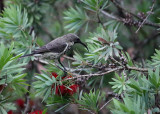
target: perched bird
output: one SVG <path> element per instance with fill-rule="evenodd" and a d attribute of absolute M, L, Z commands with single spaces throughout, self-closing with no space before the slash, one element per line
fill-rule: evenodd
<path fill-rule="evenodd" d="M 69 34 L 62 36 L 53 40 L 47 44 L 41 47 L 40 48 L 33 51 L 32 52 L 31 54 L 24 55 L 19 58 L 30 56 L 35 56 L 39 55 L 43 58 L 52 59 L 58 59 L 58 61 L 64 69 L 66 72 L 66 68 L 63 65 L 60 60 L 60 57 L 71 48 L 74 44 L 79 43 L 83 45 L 88 50 L 87 46 L 83 43 L 81 41 L 77 35 L 72 33 L 69 33 Z"/>

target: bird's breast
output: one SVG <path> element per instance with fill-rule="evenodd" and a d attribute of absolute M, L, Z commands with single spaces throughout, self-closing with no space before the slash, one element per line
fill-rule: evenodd
<path fill-rule="evenodd" d="M 68 45 L 70 47 L 74 45 L 74 42 L 69 42 Z"/>

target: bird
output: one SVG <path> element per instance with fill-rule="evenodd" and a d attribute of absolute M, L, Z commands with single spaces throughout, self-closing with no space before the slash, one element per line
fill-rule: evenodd
<path fill-rule="evenodd" d="M 65 35 L 64 35 L 53 40 L 47 44 L 39 48 L 32 51 L 31 54 L 24 55 L 19 58 L 21 58 L 29 56 L 42 56 L 40 57 L 47 59 L 45 58 L 50 59 L 57 59 L 59 63 L 63 68 L 64 71 L 67 71 L 63 64 L 61 63 L 60 58 L 63 54 L 64 55 L 73 45 L 78 43 L 82 45 L 88 50 L 88 49 L 87 45 L 82 42 L 81 41 L 79 37 L 75 34 L 74 33 L 70 33 Z"/>

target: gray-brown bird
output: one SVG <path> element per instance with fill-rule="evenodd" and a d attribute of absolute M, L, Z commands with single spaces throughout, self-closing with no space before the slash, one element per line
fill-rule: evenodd
<path fill-rule="evenodd" d="M 59 37 L 53 40 L 47 44 L 41 47 L 40 48 L 33 51 L 32 52 L 31 54 L 28 54 L 20 57 L 20 58 L 29 56 L 33 56 L 39 54 L 37 55 L 41 55 L 42 58 L 57 59 L 58 59 L 58 61 L 64 69 L 66 72 L 66 68 L 63 65 L 60 60 L 60 57 L 71 48 L 74 44 L 79 43 L 83 45 L 83 46 L 87 48 L 87 50 L 88 50 L 87 46 L 83 43 L 81 41 L 77 35 L 72 33 L 69 33 L 69 34 Z"/>

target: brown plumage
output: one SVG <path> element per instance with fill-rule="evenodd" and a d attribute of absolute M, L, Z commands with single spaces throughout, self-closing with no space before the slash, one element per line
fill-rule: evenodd
<path fill-rule="evenodd" d="M 80 43 L 81 44 L 87 48 L 87 46 L 83 43 L 81 42 L 78 36 L 72 33 L 69 33 L 69 34 L 59 37 L 53 40 L 47 44 L 41 47 L 40 48 L 33 51 L 31 52 L 33 53 L 26 55 L 20 57 L 22 57 L 31 56 L 37 54 L 42 54 L 47 52 L 60 53 L 66 50 L 63 49 L 68 48 L 69 48 L 76 43 Z"/>
<path fill-rule="evenodd" d="M 61 55 L 62 55 L 72 46 L 76 43 L 79 43 L 86 47 L 88 49 L 86 45 L 80 41 L 79 37 L 76 35 L 72 33 L 69 33 L 69 34 L 62 36 L 53 40 L 47 44 L 31 52 L 33 53 L 29 54 L 26 55 L 20 57 L 22 58 L 23 57 L 32 56 L 38 54 L 50 56 L 51 54 L 55 57 L 52 57 L 58 59 L 59 63 L 61 61 L 59 60 Z M 60 64 L 63 66 L 61 63 Z"/>

